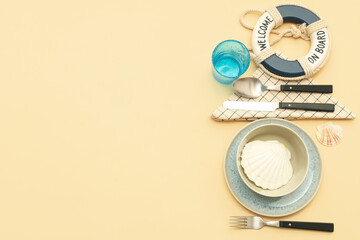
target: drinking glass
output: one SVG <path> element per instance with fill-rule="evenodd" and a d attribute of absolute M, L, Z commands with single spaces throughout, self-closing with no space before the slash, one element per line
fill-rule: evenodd
<path fill-rule="evenodd" d="M 217 45 L 213 52 L 212 57 L 212 70 L 214 78 L 219 82 L 223 84 L 231 84 L 237 79 L 248 69 L 250 62 L 250 54 L 248 50 L 244 44 L 238 41 L 234 40 L 226 40 Z"/>

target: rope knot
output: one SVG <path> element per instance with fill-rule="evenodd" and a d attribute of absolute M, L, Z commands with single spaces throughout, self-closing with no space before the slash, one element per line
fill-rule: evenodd
<path fill-rule="evenodd" d="M 295 38 L 300 38 L 300 37 L 307 40 L 309 39 L 309 36 L 307 34 L 306 25 L 304 24 L 300 24 L 302 25 L 291 25 L 289 33 L 287 36 L 291 36 Z"/>
<path fill-rule="evenodd" d="M 271 30 L 271 33 L 277 34 L 277 37 L 272 40 L 269 44 L 271 46 L 279 41 L 282 37 L 286 37 L 301 38 L 305 40 L 310 40 L 309 33 L 310 33 L 305 23 L 298 25 L 291 24 L 290 28 L 281 31 L 274 29 Z M 241 14 L 239 20 L 241 25 L 248 29 L 252 30 L 254 29 L 251 25 L 246 24 L 244 19 L 245 15 L 251 12 L 263 13 L 264 11 L 256 9 L 248 9 Z M 249 51 L 253 50 L 251 49 L 253 48 L 248 48 Z M 272 11 L 275 15 L 276 11 Z"/>

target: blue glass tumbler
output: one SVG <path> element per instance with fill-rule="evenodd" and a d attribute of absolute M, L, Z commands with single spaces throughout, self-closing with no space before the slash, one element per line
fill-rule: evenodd
<path fill-rule="evenodd" d="M 213 52 L 212 57 L 212 70 L 214 78 L 219 82 L 223 84 L 231 84 L 243 74 L 248 69 L 250 62 L 250 54 L 248 50 L 244 44 L 238 41 L 234 40 L 226 40 L 217 45 Z"/>

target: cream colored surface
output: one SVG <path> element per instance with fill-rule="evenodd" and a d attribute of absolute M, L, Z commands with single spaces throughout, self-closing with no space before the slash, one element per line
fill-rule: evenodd
<path fill-rule="evenodd" d="M 251 33 L 241 28 L 237 20 L 242 10 L 252 7 L 265 9 L 281 1 L 189 1 L 168 1 L 68 0 L 58 1 L 36 0 L 32 1 L 2 0 L 0 6 L 0 110 L 1 158 L 0 175 L 0 239 L 53 240 L 62 239 L 275 239 L 359 239 L 360 231 L 357 219 L 360 212 L 359 170 L 360 166 L 358 146 L 360 131 L 358 120 L 335 121 L 344 128 L 344 140 L 334 148 L 319 147 L 323 157 L 324 169 L 323 181 L 316 198 L 300 212 L 282 219 L 294 220 L 329 221 L 335 223 L 335 233 L 329 233 L 265 228 L 260 231 L 243 231 L 227 227 L 229 215 L 252 215 L 233 198 L 227 187 L 223 171 L 223 160 L 227 146 L 235 133 L 247 123 L 242 122 L 220 123 L 212 120 L 209 115 L 231 92 L 230 87 L 219 84 L 211 77 L 211 51 L 221 40 L 236 39 L 249 45 Z M 356 113 L 360 114 L 359 95 L 359 64 L 356 59 L 359 54 L 359 1 L 337 1 L 297 1 L 314 10 L 328 22 L 333 42 L 329 63 L 313 78 L 321 84 L 334 84 L 334 95 Z M 307 53 L 310 44 L 301 40 L 285 39 L 273 47 L 281 50 L 294 59 Z M 314 137 L 316 126 L 324 120 L 295 121 Z M 256 68 L 252 62 L 247 76 Z M 255 22 L 255 16 L 249 20 Z"/>

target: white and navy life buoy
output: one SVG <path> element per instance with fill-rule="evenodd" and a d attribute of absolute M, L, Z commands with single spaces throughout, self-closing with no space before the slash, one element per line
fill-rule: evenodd
<path fill-rule="evenodd" d="M 322 67 L 328 56 L 330 48 L 330 41 L 326 23 L 322 20 L 313 12 L 303 7 L 295 5 L 281 5 L 267 10 L 258 20 L 254 28 L 252 36 L 252 47 L 255 55 L 254 62 L 258 65 L 267 73 L 275 77 L 285 80 L 299 80 L 310 77 Z M 274 50 L 270 47 L 269 40 L 269 35 L 272 29 L 276 28 L 286 22 L 301 24 L 305 23 L 306 27 L 306 34 L 310 37 L 311 43 L 311 47 L 309 52 L 305 57 L 301 57 L 293 61 L 283 59 L 276 55 Z"/>

